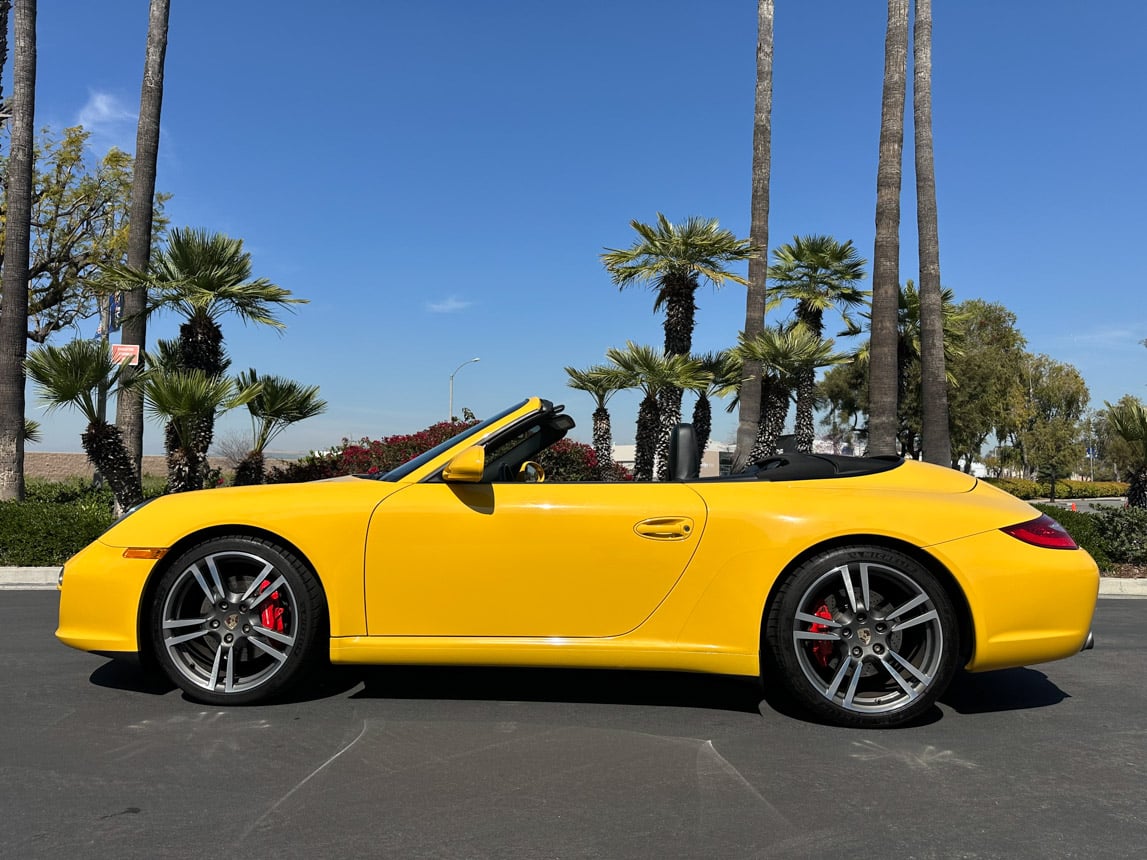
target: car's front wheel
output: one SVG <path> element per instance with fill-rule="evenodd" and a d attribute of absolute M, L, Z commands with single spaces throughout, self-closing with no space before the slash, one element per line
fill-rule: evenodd
<path fill-rule="evenodd" d="M 918 718 L 945 690 L 958 664 L 959 628 L 952 600 L 936 576 L 917 561 L 898 551 L 873 545 L 838 548 L 816 555 L 800 565 L 779 589 L 765 624 L 766 674 L 771 666 L 800 704 L 819 717 L 839 725 L 876 727 L 897 725 Z"/>
<path fill-rule="evenodd" d="M 315 655 L 324 614 L 322 591 L 310 569 L 288 549 L 266 540 L 242 536 L 210 539 L 185 551 L 165 570 L 154 591 L 151 632 L 157 658 L 167 675 L 193 699 L 210 704 L 245 704 L 267 699 L 296 679 Z"/>

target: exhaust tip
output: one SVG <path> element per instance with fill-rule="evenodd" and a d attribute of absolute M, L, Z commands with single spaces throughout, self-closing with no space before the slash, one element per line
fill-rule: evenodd
<path fill-rule="evenodd" d="M 1080 650 L 1081 652 L 1093 649 L 1095 644 L 1095 640 L 1093 631 L 1089 631 L 1084 643 Z"/>

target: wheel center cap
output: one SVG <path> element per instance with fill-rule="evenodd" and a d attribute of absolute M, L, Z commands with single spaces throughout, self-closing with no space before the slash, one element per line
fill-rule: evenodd
<path fill-rule="evenodd" d="M 858 639 L 866 646 L 870 644 L 872 640 L 872 632 L 866 627 L 858 629 L 857 633 Z"/>
<path fill-rule="evenodd" d="M 228 630 L 234 630 L 238 626 L 240 617 L 237 613 L 227 614 L 224 620 L 224 624 Z"/>

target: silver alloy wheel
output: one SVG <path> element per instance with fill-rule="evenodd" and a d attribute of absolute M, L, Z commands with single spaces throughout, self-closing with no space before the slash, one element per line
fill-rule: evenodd
<path fill-rule="evenodd" d="M 224 550 L 202 556 L 191 563 L 175 579 L 163 600 L 160 622 L 162 645 L 176 670 L 195 687 L 209 693 L 236 694 L 254 690 L 269 681 L 287 661 L 295 646 L 299 623 L 298 602 L 287 578 L 268 560 L 249 552 Z"/>
<path fill-rule="evenodd" d="M 793 620 L 792 643 L 801 671 L 816 691 L 833 705 L 858 714 L 883 714 L 906 708 L 932 687 L 945 662 L 943 623 L 933 601 L 913 577 L 890 565 L 867 561 L 856 561 L 834 566 L 816 578 L 799 599 Z"/>

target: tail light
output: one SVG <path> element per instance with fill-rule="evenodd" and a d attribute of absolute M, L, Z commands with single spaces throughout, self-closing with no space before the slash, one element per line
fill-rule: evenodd
<path fill-rule="evenodd" d="M 1055 520 L 1047 515 L 1042 515 L 1036 519 L 1023 523 L 1003 528 L 1002 531 L 1017 539 L 1029 544 L 1045 548 L 1058 549 L 1077 549 L 1078 545 L 1066 530 Z"/>

